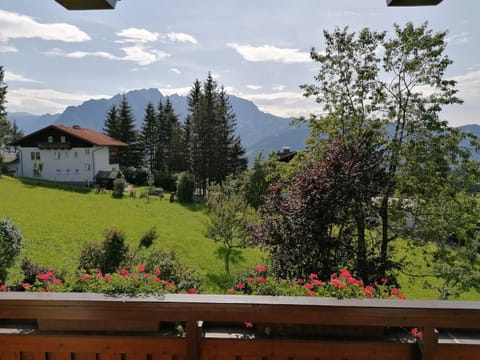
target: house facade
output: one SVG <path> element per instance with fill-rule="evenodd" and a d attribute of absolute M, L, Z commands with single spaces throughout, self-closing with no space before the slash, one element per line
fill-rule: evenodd
<path fill-rule="evenodd" d="M 117 162 L 116 155 L 119 149 L 128 145 L 127 144 L 91 129 L 78 126 L 51 125 L 23 137 L 10 145 L 17 146 L 19 163 L 17 174 L 18 177 L 36 178 L 61 182 L 90 184 L 95 182 L 96 174 L 100 172 L 119 170 L 119 166 Z"/>

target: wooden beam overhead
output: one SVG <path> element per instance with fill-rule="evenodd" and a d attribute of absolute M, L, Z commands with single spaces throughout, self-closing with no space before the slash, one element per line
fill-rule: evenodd
<path fill-rule="evenodd" d="M 67 9 L 70 10 L 97 10 L 110 9 L 114 9 L 117 1 L 120 0 L 54 0 L 56 1 Z"/>
<path fill-rule="evenodd" d="M 388 6 L 434 6 L 439 4 L 443 0 L 386 0 Z"/>

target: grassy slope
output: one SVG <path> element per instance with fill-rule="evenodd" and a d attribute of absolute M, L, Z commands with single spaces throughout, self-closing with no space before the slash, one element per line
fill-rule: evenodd
<path fill-rule="evenodd" d="M 151 198 L 150 200 L 129 198 L 115 199 L 107 194 L 82 193 L 25 184 L 16 179 L 0 177 L 0 216 L 9 216 L 24 234 L 26 245 L 21 257 L 28 257 L 40 265 L 51 266 L 58 270 L 62 270 L 72 273 L 77 266 L 79 253 L 83 243 L 91 241 L 103 241 L 103 231 L 108 228 L 116 228 L 124 231 L 131 249 L 136 246 L 140 237 L 151 227 L 156 227 L 159 238 L 152 248 L 158 248 L 175 250 L 181 259 L 212 279 L 223 278 L 223 261 L 215 257 L 214 253 L 219 245 L 202 236 L 205 216 L 202 209 L 189 208 L 176 203 L 172 204 L 166 199 Z M 247 249 L 244 252 L 245 261 L 233 266 L 233 272 L 260 263 L 263 255 L 257 250 Z M 208 286 L 214 290 L 213 283 Z"/>
<path fill-rule="evenodd" d="M 57 270 L 73 272 L 77 265 L 79 252 L 84 242 L 103 240 L 103 231 L 108 228 L 118 228 L 126 233 L 129 244 L 132 248 L 136 246 L 141 235 L 155 225 L 159 238 L 152 248 L 159 248 L 176 250 L 180 258 L 207 276 L 207 290 L 218 291 L 216 284 L 225 280 L 222 260 L 218 259 L 214 254 L 219 245 L 203 236 L 203 223 L 205 215 L 201 207 L 185 207 L 177 203 L 171 205 L 167 199 L 151 198 L 149 202 L 145 199 L 114 199 L 108 194 L 81 193 L 25 184 L 16 179 L 0 176 L 0 216 L 9 216 L 25 235 L 26 246 L 21 257 L 31 257 L 37 264 L 53 266 Z M 438 295 L 434 289 L 424 289 L 423 284 L 424 278 L 410 279 L 401 273 L 398 278 L 404 292 L 409 299 L 436 299 Z M 232 272 L 242 271 L 251 266 L 262 263 L 263 255 L 257 250 L 247 248 L 244 252 L 245 260 L 233 266 Z M 420 256 L 408 250 L 406 246 L 399 241 L 396 256 L 401 259 L 406 253 L 408 261 L 415 265 L 408 271 L 421 273 L 425 265 Z M 464 300 L 480 300 L 480 294 L 472 291 L 460 297 Z"/>

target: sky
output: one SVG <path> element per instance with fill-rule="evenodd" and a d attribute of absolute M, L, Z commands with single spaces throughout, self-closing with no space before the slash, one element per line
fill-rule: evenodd
<path fill-rule="evenodd" d="M 178 0 L 174 1 L 144 0 L 120 0 L 114 10 L 90 11 L 68 11 L 53 0 L 2 0 L 0 4 L 0 64 L 5 72 L 5 81 L 8 85 L 7 108 L 9 112 L 27 112 L 35 114 L 60 113 L 69 105 L 78 105 L 89 99 L 107 98 L 133 89 L 158 88 L 164 95 L 187 94 L 195 79 L 204 80 L 210 71 L 218 84 L 224 86 L 228 93 L 251 100 L 263 111 L 285 117 L 319 113 L 322 109 L 313 99 L 303 97 L 300 85 L 313 83 L 320 67 L 308 56 L 312 46 L 318 51 L 324 50 L 323 31 L 347 26 L 354 32 L 366 27 L 392 33 L 394 23 L 402 25 L 410 21 L 418 25 L 427 21 L 434 31 L 448 31 L 446 52 L 453 61 L 445 76 L 456 81 L 464 105 L 451 106 L 441 114 L 451 125 L 480 124 L 480 39 L 480 0 L 445 0 L 436 7 L 387 8 L 385 0 Z"/>

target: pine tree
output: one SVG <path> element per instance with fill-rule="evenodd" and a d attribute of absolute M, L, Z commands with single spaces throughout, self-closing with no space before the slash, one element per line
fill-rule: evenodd
<path fill-rule="evenodd" d="M 117 139 L 129 145 L 127 148 L 122 148 L 119 152 L 120 166 L 124 168 L 131 167 L 139 167 L 141 163 L 141 152 L 139 148 L 138 137 L 137 131 L 135 129 L 135 122 L 130 105 L 129 105 L 125 94 L 123 94 L 121 102 L 118 109 L 118 135 Z"/>
<path fill-rule="evenodd" d="M 6 142 L 6 138 L 10 129 L 10 124 L 7 119 L 6 102 L 7 86 L 4 82 L 4 73 L 3 66 L 0 66 L 0 150 L 3 148 Z"/>
<path fill-rule="evenodd" d="M 149 172 L 153 173 L 157 160 L 158 136 L 158 116 L 155 109 L 154 105 L 149 101 L 145 110 L 145 115 L 140 136 L 140 140 L 141 146 L 146 164 L 149 168 Z"/>
<path fill-rule="evenodd" d="M 19 139 L 24 136 L 24 131 L 20 129 L 19 128 L 17 124 L 15 118 L 10 124 L 10 130 L 8 131 L 6 143 L 8 144 L 13 142 Z M 13 148 L 14 149 L 10 148 L 9 151 L 14 151 L 17 149 Z"/>
<path fill-rule="evenodd" d="M 120 134 L 119 129 L 119 119 L 118 110 L 115 104 L 113 104 L 110 108 L 107 114 L 106 118 L 104 122 L 103 132 L 107 135 L 117 139 L 119 139 Z"/>

